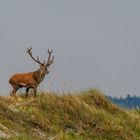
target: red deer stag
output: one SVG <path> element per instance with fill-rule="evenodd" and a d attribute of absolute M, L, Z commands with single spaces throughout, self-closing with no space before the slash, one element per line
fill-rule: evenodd
<path fill-rule="evenodd" d="M 33 60 L 39 64 L 40 66 L 38 70 L 32 72 L 26 73 L 22 73 L 13 75 L 9 80 L 9 82 L 11 85 L 13 89 L 11 93 L 9 94 L 12 95 L 16 96 L 16 91 L 21 88 L 24 87 L 26 88 L 26 97 L 28 96 L 28 92 L 30 88 L 32 88 L 34 93 L 35 98 L 36 96 L 37 88 L 40 83 L 42 82 L 45 77 L 45 75 L 49 73 L 48 68 L 53 62 L 54 64 L 54 56 L 51 56 L 53 51 L 48 49 L 48 54 L 49 54 L 48 59 L 45 63 L 45 60 L 42 64 L 37 56 L 37 59 L 34 58 L 32 54 L 32 47 L 30 48 L 28 48 L 27 52 Z"/>

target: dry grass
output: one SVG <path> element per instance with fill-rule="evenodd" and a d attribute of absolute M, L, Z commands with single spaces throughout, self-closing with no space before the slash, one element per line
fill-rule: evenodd
<path fill-rule="evenodd" d="M 17 100 L 13 98 L 7 97 L 0 97 L 0 132 L 6 133 L 7 137 L 0 135 L 1 139 L 18 140 L 53 140 L 93 140 L 91 139 L 100 140 L 104 139 L 107 140 L 125 140 L 129 139 L 140 140 L 140 111 L 135 110 L 133 111 L 129 111 L 123 110 L 119 108 L 110 101 L 97 90 L 94 89 L 77 94 L 72 94 L 58 95 L 54 93 L 38 93 L 37 98 L 31 97 L 26 99 L 23 95 L 19 98 Z M 5 130 L 2 129 L 1 126 L 5 126 Z"/>

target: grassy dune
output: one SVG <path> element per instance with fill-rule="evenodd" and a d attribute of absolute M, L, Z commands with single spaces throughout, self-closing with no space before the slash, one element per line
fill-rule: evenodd
<path fill-rule="evenodd" d="M 132 110 L 130 111 L 121 109 L 112 103 L 104 96 L 97 90 L 90 90 L 81 93 L 61 95 L 58 95 L 54 93 L 38 93 L 37 98 L 30 97 L 26 99 L 24 96 L 21 97 L 16 100 L 14 98 L 6 97 L 0 97 L 0 139 L 3 140 L 65 140 L 129 140 L 140 140 L 140 111 L 136 110 Z"/>

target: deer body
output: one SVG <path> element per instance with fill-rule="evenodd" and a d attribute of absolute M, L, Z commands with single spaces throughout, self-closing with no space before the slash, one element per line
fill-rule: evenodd
<path fill-rule="evenodd" d="M 24 87 L 26 88 L 26 96 L 28 96 L 28 92 L 30 88 L 32 88 L 34 92 L 35 97 L 36 95 L 36 91 L 38 86 L 44 79 L 46 75 L 47 74 L 49 73 L 48 68 L 54 61 L 54 56 L 50 61 L 50 58 L 52 51 L 49 50 L 48 53 L 49 53 L 49 57 L 47 63 L 41 63 L 37 57 L 37 60 L 33 58 L 31 51 L 32 48 L 31 48 L 27 50 L 29 51 L 28 52 L 34 61 L 38 62 L 40 64 L 40 68 L 37 70 L 33 72 L 25 73 L 14 74 L 9 80 L 9 82 L 11 85 L 13 89 L 11 95 L 15 95 L 16 97 L 16 91 L 21 88 Z"/>

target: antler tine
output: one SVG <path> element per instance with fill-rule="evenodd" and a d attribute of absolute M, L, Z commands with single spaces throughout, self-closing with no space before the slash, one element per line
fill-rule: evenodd
<path fill-rule="evenodd" d="M 41 65 L 43 65 L 43 62 L 42 64 L 37 56 L 37 59 L 34 58 L 32 54 L 32 47 L 31 47 L 29 48 L 28 48 L 27 52 L 33 60 Z"/>
<path fill-rule="evenodd" d="M 52 59 L 45 65 L 48 67 L 53 63 L 55 62 L 54 57 L 53 55 Z"/>
<path fill-rule="evenodd" d="M 46 66 L 50 66 L 53 62 L 54 64 L 54 57 L 53 55 L 51 60 L 51 55 L 53 52 L 53 50 L 48 49 L 48 55 L 49 53 L 48 59 L 46 65 Z"/>
<path fill-rule="evenodd" d="M 48 54 L 49 54 L 48 58 L 47 63 L 49 62 L 52 52 L 52 50 L 48 49 Z"/>
<path fill-rule="evenodd" d="M 48 49 L 48 53 L 50 54 L 54 51 L 53 50 Z"/>
<path fill-rule="evenodd" d="M 32 47 L 31 45 L 31 47 L 27 49 L 27 53 L 31 53 Z"/>
<path fill-rule="evenodd" d="M 54 61 L 54 56 L 51 57 L 53 58 L 49 61 L 49 65 L 53 63 L 54 63 L 55 59 Z"/>

